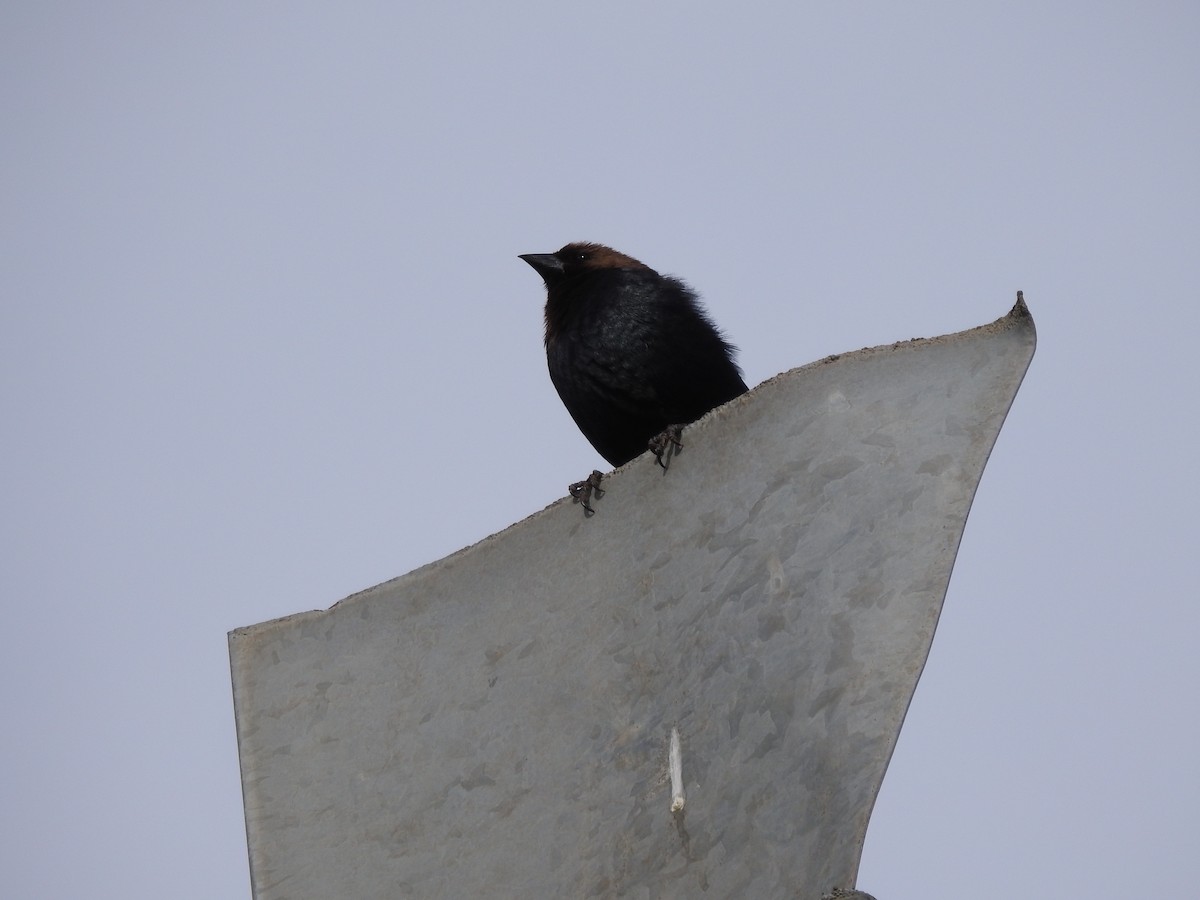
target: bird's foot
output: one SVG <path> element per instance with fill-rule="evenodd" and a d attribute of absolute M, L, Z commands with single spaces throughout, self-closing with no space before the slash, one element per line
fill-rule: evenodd
<path fill-rule="evenodd" d="M 834 887 L 831 891 L 823 895 L 822 900 L 875 900 L 875 898 L 865 892 L 852 889 L 847 890 L 839 887 Z"/>
<path fill-rule="evenodd" d="M 651 438 L 648 445 L 649 449 L 653 452 L 658 464 L 666 471 L 668 467 L 671 456 L 680 452 L 683 448 L 681 436 L 684 425 L 670 425 L 662 432 Z"/>
<path fill-rule="evenodd" d="M 580 503 L 583 507 L 585 517 L 589 517 L 594 514 L 594 510 L 590 504 L 590 500 L 594 496 L 598 499 L 602 497 L 605 492 L 600 486 L 603 476 L 598 470 L 594 470 L 586 479 L 568 486 L 569 493 L 575 503 Z"/>

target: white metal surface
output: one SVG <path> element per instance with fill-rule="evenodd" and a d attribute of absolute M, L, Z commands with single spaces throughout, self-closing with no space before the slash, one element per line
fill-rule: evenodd
<path fill-rule="evenodd" d="M 258 900 L 425 897 L 817 897 L 853 885 L 869 815 L 932 639 L 969 508 L 985 462 L 1034 351 L 1033 322 L 1020 302 L 1008 316 L 970 332 L 845 354 L 779 375 L 684 431 L 684 448 L 666 475 L 645 455 L 607 478 L 593 518 L 567 499 L 450 557 L 344 600 L 327 611 L 305 613 L 231 632 L 230 643 L 253 884 Z"/>

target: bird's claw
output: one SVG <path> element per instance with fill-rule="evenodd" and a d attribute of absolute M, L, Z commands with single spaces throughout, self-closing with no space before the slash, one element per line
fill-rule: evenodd
<path fill-rule="evenodd" d="M 822 900 L 876 900 L 873 896 L 864 892 L 853 889 L 846 889 L 838 887 L 834 887 L 831 891 L 822 896 Z"/>
<path fill-rule="evenodd" d="M 677 453 L 683 449 L 681 436 L 684 425 L 669 425 L 665 430 L 650 439 L 648 446 L 653 453 L 659 466 L 666 472 L 672 452 Z"/>
<path fill-rule="evenodd" d="M 598 499 L 602 497 L 605 492 L 600 486 L 603 476 L 598 470 L 593 470 L 586 480 L 570 484 L 568 490 L 574 502 L 582 505 L 586 518 L 594 515 L 594 510 L 590 504 L 590 500 L 594 496 Z"/>

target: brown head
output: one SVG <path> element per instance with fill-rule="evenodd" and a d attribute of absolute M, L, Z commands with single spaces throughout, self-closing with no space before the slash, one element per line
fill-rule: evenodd
<path fill-rule="evenodd" d="M 604 245 L 588 242 L 572 242 L 552 254 L 524 254 L 519 257 L 533 267 L 543 278 L 549 289 L 573 276 L 596 270 L 629 268 L 648 269 L 642 262 Z"/>

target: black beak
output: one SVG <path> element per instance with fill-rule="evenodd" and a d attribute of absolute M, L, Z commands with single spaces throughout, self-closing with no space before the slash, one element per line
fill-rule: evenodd
<path fill-rule="evenodd" d="M 539 273 L 548 285 L 562 277 L 563 273 L 563 263 L 555 254 L 523 254 L 518 257 L 525 261 Z"/>

